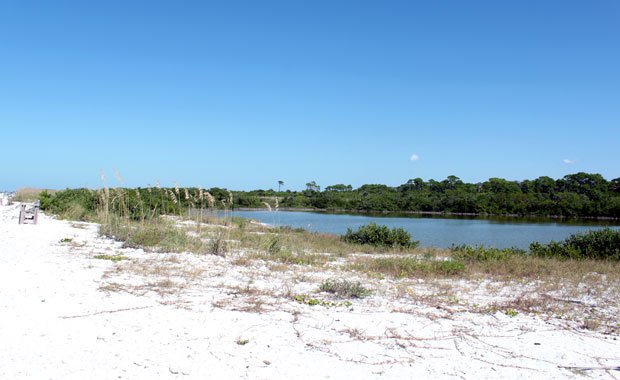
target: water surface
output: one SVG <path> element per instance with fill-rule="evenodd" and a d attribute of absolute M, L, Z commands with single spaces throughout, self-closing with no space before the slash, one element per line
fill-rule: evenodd
<path fill-rule="evenodd" d="M 360 226 L 373 222 L 379 225 L 385 225 L 390 228 L 401 227 L 411 234 L 413 240 L 420 240 L 420 245 L 447 248 L 454 244 L 482 245 L 500 248 L 516 247 L 526 250 L 532 241 L 545 243 L 562 240 L 571 234 L 609 226 L 615 229 L 620 228 L 620 222 L 576 219 L 525 218 L 511 217 L 457 217 L 435 216 L 379 214 L 355 214 L 285 211 L 274 212 L 264 211 L 234 211 L 234 216 L 255 219 L 273 226 L 278 225 L 305 229 L 310 231 L 337 234 L 345 234 L 348 228 L 355 230 Z"/>

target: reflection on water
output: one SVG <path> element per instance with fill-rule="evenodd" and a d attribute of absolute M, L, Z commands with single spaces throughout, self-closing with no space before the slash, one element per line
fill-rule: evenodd
<path fill-rule="evenodd" d="M 357 214 L 285 211 L 274 212 L 264 211 L 234 211 L 234 216 L 256 219 L 266 224 L 288 226 L 324 233 L 345 234 L 348 228 L 356 230 L 359 226 L 373 222 L 390 227 L 402 227 L 409 232 L 414 240 L 419 240 L 421 245 L 447 248 L 454 244 L 484 245 L 500 248 L 515 247 L 526 249 L 532 241 L 547 243 L 552 240 L 558 241 L 564 239 L 573 233 L 582 232 L 607 226 L 618 229 L 620 225 L 620 221 L 606 221 L 587 219 L 563 219 L 524 217 L 483 217 L 407 214 Z"/>

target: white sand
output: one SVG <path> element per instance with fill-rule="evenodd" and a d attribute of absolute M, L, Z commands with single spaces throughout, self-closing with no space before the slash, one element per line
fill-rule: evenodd
<path fill-rule="evenodd" d="M 620 365 L 620 341 L 613 336 L 576 328 L 576 326 L 521 313 L 512 318 L 504 313 L 473 313 L 457 306 L 437 308 L 417 301 L 415 297 L 398 296 L 393 280 L 375 280 L 375 295 L 363 300 L 352 300 L 352 306 L 308 306 L 292 300 L 289 294 L 304 294 L 328 300 L 328 295 L 315 294 L 318 281 L 334 274 L 309 271 L 271 271 L 265 266 L 231 264 L 236 257 L 197 256 L 190 254 L 161 254 L 121 248 L 119 243 L 97 237 L 96 224 L 73 224 L 40 215 L 39 225 L 18 225 L 19 206 L 0 206 L 0 379 L 240 379 L 375 379 L 450 378 L 487 379 L 620 378 L 620 372 L 607 370 L 573 371 L 561 366 L 595 367 Z M 93 258 L 97 254 L 120 254 L 131 259 L 117 263 Z M 72 243 L 59 243 L 62 238 L 72 238 Z"/>

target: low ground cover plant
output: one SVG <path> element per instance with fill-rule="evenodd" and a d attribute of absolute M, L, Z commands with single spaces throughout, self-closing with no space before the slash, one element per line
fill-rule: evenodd
<path fill-rule="evenodd" d="M 312 306 L 318 305 L 327 307 L 338 306 L 345 306 L 347 307 L 352 305 L 352 303 L 348 301 L 340 302 L 335 302 L 330 300 L 326 300 L 319 298 L 313 298 L 309 296 L 305 295 L 296 295 L 292 298 L 299 303 Z"/>
<path fill-rule="evenodd" d="M 462 262 L 451 260 L 420 260 L 415 257 L 386 257 L 384 258 L 377 258 L 358 261 L 354 266 L 355 269 L 374 272 L 381 273 L 398 277 L 414 277 L 443 276 L 453 276 L 464 272 L 466 268 Z"/>
<path fill-rule="evenodd" d="M 94 256 L 95 259 L 108 260 L 115 262 L 117 262 L 126 259 L 126 258 L 120 255 L 111 255 L 103 254 L 99 254 Z"/>
<path fill-rule="evenodd" d="M 372 293 L 370 289 L 366 288 L 359 282 L 354 282 L 346 280 L 339 281 L 332 279 L 327 279 L 320 284 L 319 290 L 325 292 L 332 293 L 342 298 L 363 298 Z"/>
<path fill-rule="evenodd" d="M 572 234 L 563 241 L 559 242 L 552 241 L 547 244 L 541 244 L 537 242 L 531 243 L 529 248 L 532 254 L 545 258 L 554 257 L 564 259 L 603 259 L 616 261 L 620 260 L 620 230 L 614 230 L 607 227 L 599 230 L 591 230 L 585 233 Z"/>
<path fill-rule="evenodd" d="M 455 246 L 453 245 L 451 249 L 454 253 L 452 255 L 453 259 L 465 262 L 478 262 L 501 261 L 508 259 L 516 255 L 520 255 L 525 254 L 525 251 L 515 248 L 507 248 L 501 249 L 490 247 L 484 247 L 484 245 L 479 245 L 473 246 L 465 245 Z"/>
<path fill-rule="evenodd" d="M 394 247 L 415 248 L 419 243 L 419 241 L 411 241 L 411 235 L 402 228 L 394 228 L 391 230 L 386 226 L 379 226 L 374 223 L 369 223 L 371 224 L 361 226 L 354 232 L 349 228 L 346 233 L 342 238 L 345 242 L 355 244 L 389 247 Z"/>
<path fill-rule="evenodd" d="M 143 223 L 126 220 L 120 220 L 110 223 L 101 225 L 99 231 L 101 235 L 115 239 L 115 240 L 124 242 L 123 246 L 130 248 L 143 248 L 146 250 L 161 252 L 176 252 L 191 251 L 197 253 L 209 253 L 205 242 L 198 238 L 188 235 L 185 230 L 177 228 L 172 224 L 165 221 L 153 220 Z"/>

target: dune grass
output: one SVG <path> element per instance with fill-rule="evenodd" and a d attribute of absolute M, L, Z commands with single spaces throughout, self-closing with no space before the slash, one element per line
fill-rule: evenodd
<path fill-rule="evenodd" d="M 422 280 L 433 288 L 432 293 L 443 299 L 456 299 L 454 287 L 489 283 L 487 292 L 500 292 L 505 288 L 521 287 L 520 293 L 484 307 L 471 306 L 471 310 L 485 312 L 499 310 L 512 314 L 520 312 L 541 312 L 565 315 L 576 305 L 586 311 L 586 303 L 579 301 L 587 296 L 614 303 L 620 294 L 614 284 L 620 283 L 620 265 L 618 261 L 588 257 L 577 259 L 556 256 L 534 255 L 521 250 L 480 247 L 456 247 L 441 249 L 401 244 L 391 246 L 350 243 L 338 236 L 284 227 L 271 227 L 231 216 L 232 194 L 217 198 L 200 188 L 193 192 L 176 184 L 175 189 L 142 189 L 104 188 L 98 191 L 72 192 L 78 199 L 61 198 L 62 214 L 71 219 L 86 219 L 100 223 L 100 234 L 123 242 L 125 247 L 142 248 L 148 252 L 189 252 L 200 255 L 207 254 L 226 255 L 230 265 L 267 268 L 271 271 L 288 272 L 292 275 L 309 272 L 329 272 L 332 278 L 322 282 L 319 289 L 336 297 L 351 298 L 369 296 L 372 288 L 369 284 L 384 280 L 393 281 L 395 285 Z M 167 289 L 175 286 L 169 276 L 195 278 L 202 273 L 200 268 L 180 268 L 166 272 L 168 266 L 176 267 L 174 263 L 158 261 L 153 255 L 153 275 L 161 272 L 153 286 Z M 97 202 L 96 214 L 89 213 L 82 199 Z M 192 212 L 188 214 L 179 211 L 179 202 L 191 205 Z M 589 315 L 583 326 L 596 326 L 598 319 Z M 131 266 L 130 260 L 121 260 L 118 265 Z M 100 259 L 117 260 L 116 256 L 102 257 Z M 181 256 L 167 255 L 166 260 Z M 610 327 L 614 321 L 603 321 Z"/>

